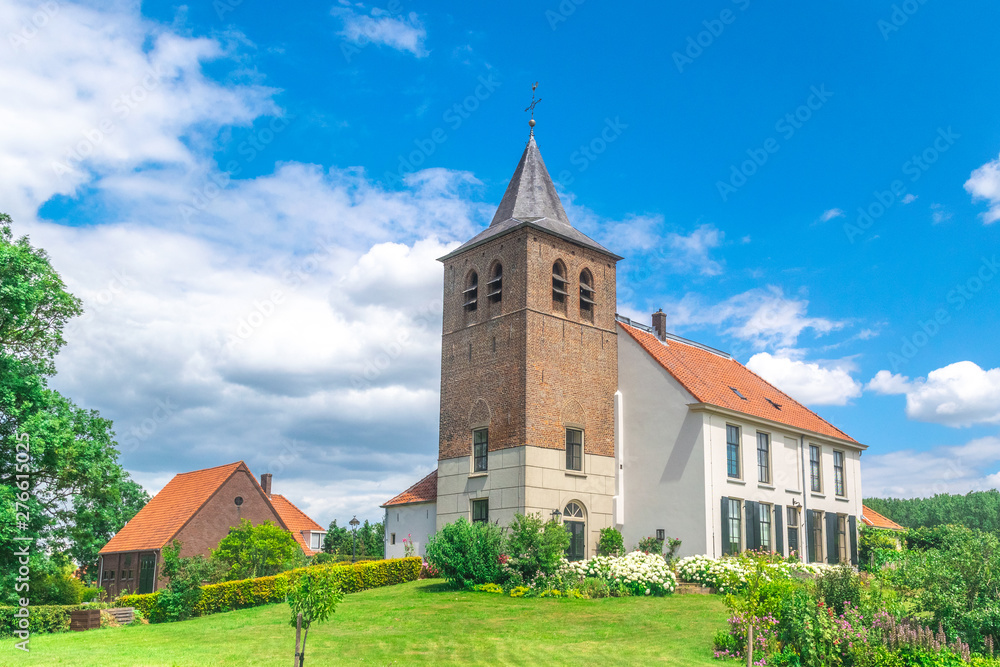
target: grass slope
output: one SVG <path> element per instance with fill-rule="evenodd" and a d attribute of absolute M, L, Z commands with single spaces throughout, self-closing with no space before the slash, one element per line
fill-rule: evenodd
<path fill-rule="evenodd" d="M 349 595 L 328 623 L 315 626 L 308 637 L 306 665 L 360 664 L 549 665 L 632 665 L 651 662 L 679 666 L 718 665 L 712 657 L 712 637 L 725 626 L 726 611 L 718 597 L 694 595 L 663 598 L 618 598 L 594 600 L 514 599 L 498 595 L 449 591 L 440 582 L 426 580 Z M 29 655 L 13 649 L 13 640 L 2 640 L 0 664 L 99 666 L 276 665 L 290 663 L 294 649 L 294 630 L 288 623 L 289 607 L 280 604 L 199 618 L 179 623 L 34 636 Z"/>

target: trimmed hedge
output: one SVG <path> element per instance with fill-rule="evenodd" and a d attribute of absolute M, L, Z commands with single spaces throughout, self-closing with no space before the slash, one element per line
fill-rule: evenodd
<path fill-rule="evenodd" d="M 68 631 L 70 624 L 70 612 L 81 609 L 108 608 L 107 604 L 80 605 L 42 605 L 29 607 L 29 623 L 28 630 L 33 634 L 61 632 Z M 14 615 L 22 607 L 14 606 L 0 606 L 0 637 L 12 637 L 15 630 L 21 629 L 18 623 L 20 619 Z"/>
<path fill-rule="evenodd" d="M 323 568 L 333 570 L 344 594 L 417 580 L 422 566 L 422 558 L 416 557 L 350 564 L 338 563 L 294 569 L 274 576 L 226 582 L 202 586 L 202 595 L 194 610 L 194 615 L 201 616 L 222 612 L 259 606 L 285 601 L 289 583 L 304 571 Z M 154 611 L 159 593 L 124 595 L 116 602 L 122 606 L 134 606 L 148 618 L 156 617 Z"/>

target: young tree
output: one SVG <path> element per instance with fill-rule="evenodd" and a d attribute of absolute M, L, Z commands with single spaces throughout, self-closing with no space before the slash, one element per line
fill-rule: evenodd
<path fill-rule="evenodd" d="M 292 565 L 301 551 L 292 534 L 269 521 L 254 526 L 249 520 L 243 518 L 238 527 L 231 528 L 228 534 L 220 542 L 217 549 L 212 552 L 211 559 L 227 569 L 226 580 L 236 580 L 274 575 L 287 569 Z"/>
<path fill-rule="evenodd" d="M 213 565 L 201 555 L 185 558 L 180 558 L 181 543 L 176 540 L 162 550 L 163 562 L 160 575 L 169 578 L 168 586 L 159 592 L 151 621 L 176 621 L 185 620 L 193 615 L 194 610 L 202 595 L 201 586 L 212 580 Z"/>
<path fill-rule="evenodd" d="M 304 665 L 305 647 L 309 629 L 312 623 L 326 621 L 335 610 L 336 605 L 342 601 L 343 595 L 335 577 L 335 572 L 329 568 L 310 568 L 298 575 L 290 584 L 288 594 L 288 601 L 291 608 L 291 626 L 298 627 L 298 618 L 301 613 L 301 626 L 305 631 L 300 647 L 296 636 L 296 657 L 298 665 Z"/>

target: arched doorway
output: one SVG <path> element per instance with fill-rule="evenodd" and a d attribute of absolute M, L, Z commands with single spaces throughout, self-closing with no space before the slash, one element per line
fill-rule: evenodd
<path fill-rule="evenodd" d="M 570 535 L 570 545 L 567 551 L 567 559 L 572 561 L 577 560 L 582 560 L 586 558 L 586 514 L 582 504 L 571 500 L 565 507 L 563 513 L 563 523 Z"/>

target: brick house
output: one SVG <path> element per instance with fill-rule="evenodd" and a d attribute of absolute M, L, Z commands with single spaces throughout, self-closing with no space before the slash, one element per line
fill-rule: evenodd
<path fill-rule="evenodd" d="M 682 555 L 701 553 L 717 556 L 752 547 L 797 554 L 809 561 L 856 562 L 858 520 L 861 515 L 860 457 L 865 447 L 746 368 L 728 354 L 668 333 L 663 312 L 652 315 L 655 328 L 633 322 L 616 314 L 616 264 L 622 258 L 571 226 L 532 133 L 490 226 L 440 260 L 444 265 L 439 457 L 436 471 L 385 504 L 386 555 L 402 553 L 401 538 L 408 536 L 422 546 L 435 531 L 458 518 L 507 524 L 516 513 L 536 513 L 561 520 L 571 534 L 570 558 L 593 557 L 600 529 L 612 525 L 622 531 L 628 548 L 645 536 L 680 537 Z"/>
<path fill-rule="evenodd" d="M 158 574 L 162 563 L 161 549 L 178 539 L 181 544 L 180 556 L 209 555 L 230 529 L 245 518 L 255 525 L 269 521 L 291 532 L 306 555 L 313 555 L 321 546 L 325 530 L 282 496 L 271 493 L 271 474 L 263 474 L 259 484 L 243 461 L 177 475 L 99 551 L 98 574 L 100 584 L 111 597 L 128 592 L 150 593 L 156 590 L 164 583 Z"/>

